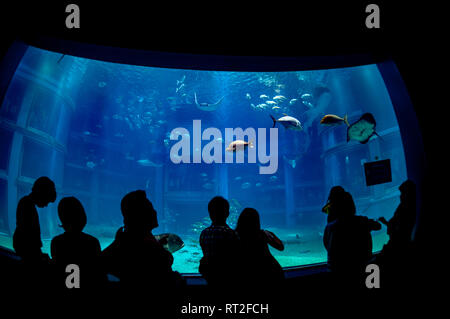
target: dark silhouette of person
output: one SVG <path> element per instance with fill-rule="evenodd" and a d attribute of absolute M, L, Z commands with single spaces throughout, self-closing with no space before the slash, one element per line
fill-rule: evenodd
<path fill-rule="evenodd" d="M 250 289 L 266 294 L 269 290 L 265 290 L 269 287 L 279 287 L 284 281 L 284 273 L 281 266 L 271 253 L 268 246 L 269 245 L 281 251 L 285 249 L 281 240 L 273 233 L 267 230 L 261 229 L 259 212 L 252 208 L 245 208 L 241 213 L 238 219 L 236 228 L 240 241 L 242 249 L 242 254 L 245 267 L 245 280 Z M 270 291 L 276 292 L 274 289 Z"/>
<path fill-rule="evenodd" d="M 240 260 L 241 254 L 239 238 L 236 232 L 227 225 L 226 221 L 229 215 L 229 202 L 224 198 L 220 196 L 216 196 L 209 201 L 208 206 L 208 211 L 212 224 L 201 232 L 200 237 L 200 244 L 202 249 L 203 255 L 200 261 L 199 271 L 205 279 L 210 287 L 214 289 L 219 288 L 226 290 L 231 289 L 241 284 L 241 277 Z"/>
<path fill-rule="evenodd" d="M 16 228 L 13 237 L 13 247 L 18 256 L 20 256 L 24 263 L 30 263 L 34 264 L 43 262 L 46 263 L 49 259 L 47 254 L 43 254 L 41 250 L 42 246 L 39 218 L 36 206 L 40 208 L 46 207 L 48 204 L 56 200 L 56 192 L 54 182 L 47 177 L 40 177 L 34 182 L 31 193 L 21 198 L 18 204 L 16 214 Z"/>
<path fill-rule="evenodd" d="M 400 202 L 392 218 L 388 222 L 383 216 L 377 220 L 387 226 L 387 233 L 389 236 L 389 241 L 384 245 L 382 251 L 377 255 L 373 262 L 379 265 L 383 274 L 385 286 L 394 285 L 398 285 L 404 287 L 409 284 L 408 281 L 411 278 L 408 273 L 412 270 L 410 261 L 412 257 L 412 234 L 416 219 L 416 186 L 413 181 L 408 180 L 399 185 L 400 195 Z"/>
<path fill-rule="evenodd" d="M 106 272 L 119 278 L 121 287 L 127 289 L 134 289 L 140 292 L 144 288 L 148 288 L 148 293 L 155 292 L 161 293 L 171 290 L 171 298 L 174 298 L 176 294 L 174 287 L 182 286 L 181 276 L 177 273 L 172 271 L 173 257 L 171 253 L 163 247 L 163 244 L 158 241 L 152 233 L 152 230 L 158 227 L 157 214 L 151 202 L 147 199 L 145 191 L 141 190 L 136 190 L 125 195 L 121 202 L 121 209 L 123 217 L 124 226 L 117 231 L 114 241 L 102 252 L 102 257 L 104 266 Z"/>
<path fill-rule="evenodd" d="M 381 217 L 377 220 L 387 226 L 387 233 L 389 236 L 389 241 L 384 248 L 384 250 L 391 250 L 396 253 L 398 253 L 408 249 L 409 245 L 411 242 L 412 232 L 415 225 L 416 217 L 416 187 L 414 181 L 408 180 L 399 185 L 400 195 L 400 202 L 392 218 L 388 221 L 383 217 Z"/>
<path fill-rule="evenodd" d="M 336 214 L 333 209 L 333 202 L 341 196 L 345 191 L 343 187 L 341 186 L 335 186 L 331 188 L 326 205 L 322 208 L 322 212 L 326 213 L 328 215 L 327 218 L 327 223 L 329 223 L 335 220 L 336 218 Z"/>
<path fill-rule="evenodd" d="M 79 288 L 100 288 L 106 281 L 106 274 L 102 273 L 102 269 L 100 266 L 100 259 L 101 247 L 97 238 L 83 232 L 83 230 L 87 222 L 87 217 L 82 204 L 76 197 L 65 197 L 58 203 L 58 215 L 64 229 L 64 233 L 53 238 L 51 242 L 51 254 L 55 272 L 56 287 L 63 288 L 67 287 L 65 282 L 68 275 L 66 272 L 66 267 L 71 264 L 77 265 L 79 269 Z"/>
<path fill-rule="evenodd" d="M 372 257 L 372 242 L 371 231 L 377 230 L 381 229 L 381 224 L 376 221 L 363 216 L 356 215 L 356 209 L 351 193 L 339 191 L 338 195 L 333 200 L 332 207 L 335 218 L 332 222 L 328 223 L 325 229 L 323 241 L 328 254 L 327 262 L 329 269 L 334 276 L 335 284 L 350 287 L 364 287 L 364 280 L 365 268 Z"/>

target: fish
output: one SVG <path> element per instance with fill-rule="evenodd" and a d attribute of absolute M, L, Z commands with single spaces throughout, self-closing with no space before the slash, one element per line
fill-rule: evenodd
<path fill-rule="evenodd" d="M 355 140 L 363 144 L 367 143 L 372 136 L 376 135 L 381 138 L 375 131 L 376 123 L 375 119 L 371 113 L 364 113 L 359 120 L 350 125 L 347 129 L 347 143 L 351 140 Z"/>
<path fill-rule="evenodd" d="M 270 181 L 275 181 L 279 178 L 275 175 L 270 177 Z"/>
<path fill-rule="evenodd" d="M 296 159 L 290 159 L 284 155 L 283 156 L 284 160 L 293 168 L 295 168 L 297 163 L 296 160 L 298 159 L 294 158 Z"/>
<path fill-rule="evenodd" d="M 199 176 L 203 177 L 207 177 L 207 173 L 203 173 L 205 172 L 199 174 L 201 175 Z"/>
<path fill-rule="evenodd" d="M 247 189 L 251 187 L 251 183 L 249 182 L 244 182 L 241 186 L 242 189 Z"/>
<path fill-rule="evenodd" d="M 237 181 L 242 179 L 242 177 L 240 176 L 236 176 L 238 177 L 235 177 L 236 182 Z"/>
<path fill-rule="evenodd" d="M 291 99 L 289 102 L 289 105 L 292 105 L 296 103 L 297 101 L 297 99 L 293 98 L 295 99 Z"/>
<path fill-rule="evenodd" d="M 250 100 L 251 99 L 251 95 L 248 93 L 246 93 L 246 98 Z"/>
<path fill-rule="evenodd" d="M 271 108 L 274 109 L 272 110 L 279 109 L 281 108 L 279 106 L 275 106 Z"/>
<path fill-rule="evenodd" d="M 312 108 L 315 106 L 310 102 L 308 101 L 302 101 L 302 103 L 306 106 L 311 109 Z"/>
<path fill-rule="evenodd" d="M 155 238 L 162 244 L 165 249 L 171 253 L 173 253 L 179 250 L 185 246 L 184 242 L 183 241 L 178 235 L 171 233 L 162 233 L 164 234 L 155 235 Z"/>
<path fill-rule="evenodd" d="M 180 84 L 184 83 L 184 81 L 186 77 L 184 74 L 181 80 L 177 80 L 177 88 Z"/>
<path fill-rule="evenodd" d="M 333 114 L 327 114 L 321 119 L 320 124 L 328 126 L 332 126 L 339 125 L 343 123 L 347 124 L 347 126 L 351 126 L 350 125 L 348 121 L 348 117 L 346 114 L 343 118 Z"/>
<path fill-rule="evenodd" d="M 274 96 L 272 99 L 277 102 L 282 102 L 286 100 L 287 98 L 285 96 L 281 95 L 276 95 L 278 96 Z"/>
<path fill-rule="evenodd" d="M 300 131 L 303 129 L 301 124 L 299 120 L 293 117 L 286 115 L 288 114 L 283 113 L 284 116 L 282 117 L 277 120 L 271 115 L 269 116 L 272 118 L 273 122 L 273 127 L 275 127 L 276 123 L 277 122 L 281 123 L 285 128 L 286 129 L 294 130 L 296 131 Z"/>
<path fill-rule="evenodd" d="M 89 160 L 86 164 L 87 167 L 91 169 L 93 169 L 96 165 L 94 162 L 90 161 Z"/>
<path fill-rule="evenodd" d="M 252 141 L 247 142 L 242 140 L 237 140 L 232 142 L 231 142 L 227 148 L 225 150 L 229 152 L 235 152 L 240 150 L 244 150 L 247 146 L 251 148 L 255 147 L 254 146 Z"/>
<path fill-rule="evenodd" d="M 185 87 L 185 84 L 183 83 L 178 87 L 176 89 L 176 93 L 177 93 Z"/>
<path fill-rule="evenodd" d="M 163 166 L 162 162 L 161 164 L 155 163 L 147 159 L 140 159 L 142 160 L 137 160 L 137 163 L 142 166 L 147 167 L 161 167 Z"/>
<path fill-rule="evenodd" d="M 203 102 L 199 103 L 197 99 L 196 93 L 194 91 L 194 95 L 195 103 L 198 109 L 205 111 L 215 111 L 218 107 L 222 101 L 224 97 L 220 98 L 216 103 L 209 103 Z"/>
<path fill-rule="evenodd" d="M 262 185 L 262 183 L 258 182 L 254 185 L 257 187 L 261 187 Z"/>
<path fill-rule="evenodd" d="M 269 99 L 269 96 L 265 95 L 266 94 L 263 94 L 259 96 L 261 97 L 259 98 L 264 99 Z"/>
<path fill-rule="evenodd" d="M 266 104 L 270 106 L 271 105 L 277 105 L 277 102 L 273 101 L 266 101 Z"/>
<path fill-rule="evenodd" d="M 306 100 L 311 100 L 313 98 L 311 94 L 307 93 L 301 95 L 301 99 Z"/>

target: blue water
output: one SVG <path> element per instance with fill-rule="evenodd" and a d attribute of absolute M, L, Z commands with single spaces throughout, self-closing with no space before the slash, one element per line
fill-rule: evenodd
<path fill-rule="evenodd" d="M 201 252 L 198 243 L 200 231 L 209 225 L 207 203 L 215 194 L 228 198 L 231 205 L 229 223 L 234 228 L 239 212 L 246 207 L 254 207 L 259 211 L 263 227 L 276 233 L 287 244 L 284 252 L 272 251 L 283 267 L 326 262 L 326 252 L 321 242 L 327 216 L 320 211 L 332 186 L 341 185 L 353 195 L 359 214 L 375 218 L 381 216 L 390 218 L 399 202 L 398 186 L 406 179 L 406 168 L 401 138 L 395 114 L 383 80 L 375 64 L 341 69 L 293 72 L 224 72 L 155 68 L 111 63 L 68 56 L 29 47 L 12 80 L 0 110 L 0 198 L 2 203 L 0 207 L 0 231 L 5 234 L 2 244 L 8 247 L 15 223 L 15 206 L 19 198 L 28 193 L 35 178 L 46 174 L 56 182 L 59 199 L 69 195 L 78 197 L 86 209 L 88 221 L 85 231 L 99 238 L 103 247 L 107 246 L 122 223 L 120 200 L 129 190 L 144 189 L 158 212 L 159 226 L 153 233 L 171 232 L 180 235 L 187 245 L 175 254 L 174 269 L 183 272 L 197 272 Z M 193 120 L 201 120 L 201 132 L 208 128 L 217 128 L 221 135 L 217 140 L 224 162 L 228 143 L 225 137 L 225 128 L 253 128 L 260 139 L 259 129 L 264 129 L 268 138 L 273 123 L 270 117 L 281 118 L 284 113 L 300 120 L 303 131 L 287 130 L 278 122 L 277 156 L 271 160 L 278 162 L 274 174 L 260 174 L 261 162 L 249 163 L 250 156 L 245 149 L 244 163 L 205 163 L 200 154 L 210 140 L 195 141 Z M 365 112 L 373 113 L 377 123 L 376 129 L 382 139 L 374 137 L 366 144 L 347 140 L 346 125 L 328 127 L 318 124 L 325 114 L 347 115 L 352 124 Z M 391 159 L 392 182 L 368 187 L 365 182 L 363 163 L 382 159 Z M 55 204 L 39 212 L 45 251 L 48 250 L 48 240 L 60 233 Z M 189 143 L 189 163 L 174 164 L 169 154 L 177 141 L 169 138 L 182 128 L 189 132 L 183 136 Z M 385 229 L 373 233 L 374 251 L 380 249 L 387 239 Z M 200 102 L 214 103 L 222 99 L 214 111 L 203 111 L 194 103 L 194 92 Z M 253 151 L 257 153 L 262 144 L 255 138 Z M 200 156 L 200 163 L 193 163 L 195 156 Z"/>

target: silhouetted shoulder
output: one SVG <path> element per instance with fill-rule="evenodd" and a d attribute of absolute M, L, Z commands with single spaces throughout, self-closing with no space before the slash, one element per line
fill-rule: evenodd
<path fill-rule="evenodd" d="M 18 203 L 17 210 L 17 219 L 16 221 L 18 226 L 22 226 L 22 224 L 24 221 L 26 222 L 28 218 L 33 217 L 34 214 L 37 214 L 37 211 L 33 202 L 30 197 L 31 196 L 23 196 Z"/>

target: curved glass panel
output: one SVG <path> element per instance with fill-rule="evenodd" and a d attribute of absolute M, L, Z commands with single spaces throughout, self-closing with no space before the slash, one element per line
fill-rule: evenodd
<path fill-rule="evenodd" d="M 321 210 L 332 186 L 341 185 L 353 195 L 358 214 L 374 218 L 381 216 L 390 218 L 399 202 L 398 186 L 406 179 L 406 169 L 401 137 L 393 107 L 383 80 L 376 65 L 324 70 L 291 72 L 236 72 L 169 69 L 110 63 L 69 56 L 29 47 L 13 78 L 0 110 L 0 131 L 9 132 L 1 137 L 0 198 L 6 199 L 0 207 L 1 244 L 10 248 L 15 224 L 15 206 L 20 197 L 28 193 L 35 178 L 45 174 L 56 182 L 58 189 L 58 201 L 40 212 L 44 251 L 48 252 L 49 240 L 63 230 L 58 227 L 56 204 L 63 196 L 75 196 L 82 201 L 88 216 L 88 223 L 84 231 L 98 238 L 104 248 L 111 242 L 122 223 L 120 200 L 129 190 L 144 189 L 158 212 L 159 226 L 153 233 L 177 233 L 185 241 L 185 247 L 174 253 L 174 270 L 187 273 L 197 272 L 202 253 L 199 244 L 200 231 L 210 224 L 207 209 L 208 202 L 214 195 L 222 195 L 230 201 L 229 226 L 235 227 L 238 214 L 246 207 L 253 207 L 259 211 L 263 228 L 270 230 L 284 241 L 286 248 L 283 252 L 271 251 L 283 267 L 304 265 L 327 261 L 322 239 L 327 217 Z M 348 125 L 339 118 L 335 126 L 323 126 L 319 121 L 326 115 L 347 116 L 350 125 L 357 123 L 364 113 L 371 113 L 376 121 L 376 131 L 381 138 L 374 135 L 365 143 L 352 139 L 347 141 Z M 366 187 L 363 163 L 390 158 L 392 182 Z M 230 142 L 240 136 L 227 136 L 227 129 L 239 134 L 238 127 L 250 135 L 242 137 L 253 145 L 235 153 L 227 151 Z M 388 240 L 384 228 L 372 233 L 375 252 Z M 284 113 L 300 122 L 283 120 Z"/>

